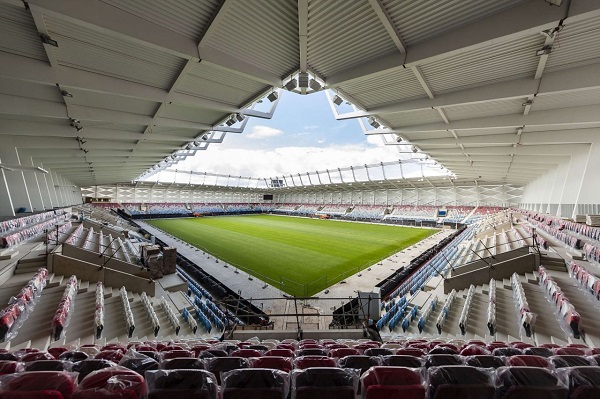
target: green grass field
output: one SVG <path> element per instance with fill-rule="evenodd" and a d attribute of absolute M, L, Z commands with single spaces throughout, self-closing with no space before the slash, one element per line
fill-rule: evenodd
<path fill-rule="evenodd" d="M 398 251 L 403 249 L 433 234 L 438 230 L 369 224 L 265 215 L 249 215 L 197 218 L 146 220 L 151 224 L 277 287 L 291 295 L 300 296 L 310 296 Z"/>

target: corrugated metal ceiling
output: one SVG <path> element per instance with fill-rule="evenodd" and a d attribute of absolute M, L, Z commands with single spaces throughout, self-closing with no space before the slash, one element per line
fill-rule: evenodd
<path fill-rule="evenodd" d="M 453 121 L 465 119 L 478 118 L 489 116 L 512 114 L 523 114 L 523 108 L 522 104 L 525 99 L 506 99 L 508 100 L 503 100 L 480 103 L 475 103 L 449 107 L 444 107 L 443 110 L 449 121 Z"/>
<path fill-rule="evenodd" d="M 433 0 L 406 1 L 390 0 L 383 0 L 384 6 L 406 45 L 410 46 L 434 37 L 512 7 L 526 0 L 504 0 L 500 1 L 478 0 L 445 1 Z"/>
<path fill-rule="evenodd" d="M 0 50 L 15 54 L 46 61 L 48 60 L 46 53 L 40 39 L 37 34 L 38 32 L 30 12 L 23 7 L 18 7 L 10 4 L 0 3 Z"/>
<path fill-rule="evenodd" d="M 201 1 L 195 0 L 100 0 L 106 3 L 184 36 L 199 42 L 207 27 L 220 6 L 221 0 L 205 0 Z"/>
<path fill-rule="evenodd" d="M 298 23 L 297 2 L 293 0 L 265 0 L 263 1 L 238 1 L 228 8 L 225 16 L 217 26 L 211 27 L 211 33 L 204 38 L 202 44 L 217 49 L 253 64 L 282 77 L 296 69 L 299 63 Z"/>
<path fill-rule="evenodd" d="M 539 95 L 535 97 L 533 105 L 531 109 L 533 111 L 539 111 L 551 109 L 555 109 L 573 107 L 600 104 L 600 88 L 595 88 L 593 89 L 583 90 L 572 92 L 566 92 L 555 94 L 543 95 Z M 597 111 L 600 112 L 600 107 Z"/>
<path fill-rule="evenodd" d="M 60 64 L 148 85 L 165 89 L 169 89 L 184 66 L 185 60 L 174 55 L 115 36 L 88 29 L 79 25 L 71 24 L 59 19 L 45 16 L 44 19 L 52 38 L 58 41 L 59 45 L 54 50 Z"/>
<path fill-rule="evenodd" d="M 420 66 L 421 71 L 434 93 L 438 94 L 458 89 L 470 87 L 480 84 L 515 79 L 521 77 L 533 77 L 537 67 L 539 59 L 534 53 L 543 46 L 544 40 L 542 34 L 528 36 L 517 40 L 501 43 L 496 43 L 484 49 L 477 49 L 458 54 Z"/>
<path fill-rule="evenodd" d="M 426 93 L 410 68 L 398 68 L 384 74 L 352 81 L 339 86 L 342 91 L 349 94 L 367 109 L 382 105 L 412 98 L 427 97 Z"/>
<path fill-rule="evenodd" d="M 600 58 L 600 21 L 600 16 L 571 24 L 567 24 L 554 42 L 554 51 L 549 55 L 546 70 L 550 72 L 598 62 Z"/>
<path fill-rule="evenodd" d="M 150 116 L 154 115 L 160 104 L 156 102 L 134 98 L 112 95 L 74 88 L 68 88 L 68 92 L 73 96 L 71 100 L 73 104 L 87 106 L 97 108 L 120 111 L 125 112 Z"/>
<path fill-rule="evenodd" d="M 340 0 L 310 0 L 308 7 L 308 62 L 311 68 L 325 78 L 340 71 L 397 51 L 395 44 L 389 36 L 367 0 L 356 0 L 352 1 Z"/>
<path fill-rule="evenodd" d="M 407 126 L 440 122 L 444 122 L 437 110 L 431 109 L 425 109 L 411 112 L 400 112 L 388 114 L 385 114 L 385 118 L 391 125 L 391 127 L 396 128 Z"/>
<path fill-rule="evenodd" d="M 193 65 L 183 77 L 175 89 L 176 91 L 204 98 L 216 100 L 236 106 L 240 106 L 251 97 L 258 92 L 269 89 L 264 83 L 258 82 L 247 77 L 231 71 L 211 64 L 206 62 L 201 62 Z"/>

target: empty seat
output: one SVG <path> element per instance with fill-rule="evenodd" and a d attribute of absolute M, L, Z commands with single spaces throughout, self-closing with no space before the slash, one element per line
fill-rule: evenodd
<path fill-rule="evenodd" d="M 549 357 L 553 355 L 554 354 L 550 348 L 540 347 L 532 347 L 524 349 L 523 353 L 526 355 L 532 355 L 545 357 Z"/>
<path fill-rule="evenodd" d="M 78 383 L 89 374 L 95 371 L 107 368 L 116 366 L 116 363 L 103 359 L 87 359 L 77 363 L 73 365 L 72 371 L 79 373 L 78 378 Z"/>
<path fill-rule="evenodd" d="M 282 349 L 284 348 L 279 349 L 275 348 L 277 349 L 272 349 L 265 352 L 263 356 L 271 356 L 282 357 L 293 358 L 295 355 L 293 351 L 289 349 Z"/>
<path fill-rule="evenodd" d="M 25 362 L 30 362 L 40 360 L 55 360 L 55 357 L 49 353 L 40 351 L 41 352 L 35 352 L 27 353 L 22 356 L 21 355 L 20 361 Z"/>
<path fill-rule="evenodd" d="M 271 356 L 269 357 L 265 357 L 255 358 L 251 359 L 251 364 L 252 368 L 261 368 L 281 370 L 281 371 L 288 372 L 293 369 L 293 362 L 288 358 Z"/>
<path fill-rule="evenodd" d="M 201 353 L 199 357 L 202 358 L 224 357 L 229 357 L 228 352 L 218 349 L 209 349 L 202 352 Z"/>
<path fill-rule="evenodd" d="M 313 367 L 336 367 L 336 363 L 335 359 L 324 356 L 302 356 L 294 359 L 294 368 L 299 369 L 305 369 Z"/>
<path fill-rule="evenodd" d="M 500 347 L 502 348 L 497 348 L 492 351 L 492 355 L 497 356 L 509 356 L 522 355 L 523 351 L 520 349 L 509 347 Z"/>
<path fill-rule="evenodd" d="M 68 348 L 66 347 L 60 346 L 62 347 L 56 347 L 50 348 L 48 349 L 48 353 L 49 353 L 57 359 L 62 353 L 68 351 Z"/>
<path fill-rule="evenodd" d="M 395 367 L 377 366 L 371 368 L 365 372 L 361 379 L 363 398 L 368 399 L 385 399 L 392 398 L 415 399 L 422 399 L 426 396 L 421 375 L 413 370 L 401 367 Z"/>
<path fill-rule="evenodd" d="M 247 358 L 237 357 L 217 357 L 213 358 L 209 358 L 205 360 L 206 369 L 214 374 L 216 378 L 219 385 L 221 384 L 221 372 L 225 372 L 233 370 L 240 369 L 249 368 L 249 361 Z"/>
<path fill-rule="evenodd" d="M 252 349 L 241 349 L 233 351 L 230 355 L 230 356 L 235 357 L 241 357 L 245 358 L 258 357 L 262 356 L 262 352 Z"/>
<path fill-rule="evenodd" d="M 392 355 L 394 354 L 392 350 L 385 348 L 369 348 L 364 351 L 363 354 L 367 356 L 383 356 Z"/>
<path fill-rule="evenodd" d="M 477 345 L 473 344 L 465 346 L 460 352 L 460 355 L 464 356 L 485 355 L 489 355 L 490 351 L 484 346 Z"/>
<path fill-rule="evenodd" d="M 564 373 L 569 393 L 569 399 L 596 399 L 600 397 L 600 368 L 596 367 L 571 367 L 573 368 L 564 369 L 559 372 Z"/>
<path fill-rule="evenodd" d="M 163 360 L 165 360 L 180 357 L 194 357 L 194 352 L 188 350 L 178 349 L 174 349 L 176 350 L 161 351 L 161 356 Z"/>
<path fill-rule="evenodd" d="M 540 356 L 530 355 L 517 355 L 509 358 L 507 362 L 510 366 L 533 367 L 549 368 L 550 362 L 545 358 Z"/>
<path fill-rule="evenodd" d="M 244 369 L 231 371 L 223 374 L 222 379 L 222 399 L 286 399 L 288 392 L 288 373 L 279 370 L 267 369 Z"/>
<path fill-rule="evenodd" d="M 279 343 L 281 344 L 277 344 L 276 349 L 288 349 L 295 352 L 296 348 L 293 344 L 287 343 Z"/>
<path fill-rule="evenodd" d="M 295 370 L 292 375 L 292 399 L 354 399 L 359 377 L 358 370 L 351 369 L 325 368 L 317 367 L 300 370 Z"/>
<path fill-rule="evenodd" d="M 97 398 L 110 399 L 118 399 L 122 398 L 133 399 L 142 399 L 146 393 L 146 386 L 144 378 L 139 374 L 126 368 L 120 366 L 116 366 L 95 371 L 89 374 L 80 381 L 79 388 L 73 396 L 73 399 L 93 399 Z"/>
<path fill-rule="evenodd" d="M 428 369 L 429 393 L 429 398 L 434 399 L 458 398 L 463 399 L 493 399 L 495 391 L 491 375 L 488 371 L 469 366 L 443 366 Z"/>
<path fill-rule="evenodd" d="M 425 366 L 426 368 L 442 366 L 458 365 L 462 365 L 463 363 L 461 359 L 458 355 L 446 354 L 437 354 L 432 355 L 427 355 L 426 360 Z"/>
<path fill-rule="evenodd" d="M 341 358 L 346 356 L 355 355 L 360 355 L 360 353 L 358 350 L 351 348 L 339 348 L 337 349 L 333 349 L 329 352 L 328 356 L 330 357 L 337 358 Z"/>
<path fill-rule="evenodd" d="M 0 361 L 6 360 L 11 361 L 17 361 L 18 359 L 18 357 L 13 353 L 7 352 L 5 353 L 0 353 Z"/>
<path fill-rule="evenodd" d="M 259 344 L 254 344 L 256 345 L 250 345 L 245 349 L 250 349 L 257 350 L 263 353 L 269 350 L 270 349 L 268 346 Z"/>
<path fill-rule="evenodd" d="M 34 371 L 70 371 L 72 366 L 71 362 L 60 360 L 39 360 L 27 363 L 26 363 L 23 370 L 29 372 Z"/>
<path fill-rule="evenodd" d="M 301 356 L 327 356 L 327 350 L 323 349 L 303 349 L 296 351 L 296 356 L 300 357 Z"/>
<path fill-rule="evenodd" d="M 148 393 L 148 399 L 217 399 L 218 388 L 215 375 L 205 370 L 191 369 L 181 369 L 179 370 L 164 370 L 150 371 L 146 373 L 149 392 Z"/>
<path fill-rule="evenodd" d="M 17 372 L 17 368 L 19 364 L 17 361 L 11 360 L 0 360 L 0 376 L 7 374 L 12 374 Z"/>
<path fill-rule="evenodd" d="M 545 399 L 567 399 L 568 391 L 549 370 L 543 368 L 531 367 L 506 367 L 497 370 L 497 399 L 520 399 L 541 397 Z"/>
<path fill-rule="evenodd" d="M 399 355 L 405 355 L 419 357 L 423 356 L 425 353 L 422 349 L 418 348 L 411 347 L 407 347 L 405 348 L 401 348 L 397 349 L 396 354 Z"/>
<path fill-rule="evenodd" d="M 497 368 L 502 367 L 506 365 L 503 358 L 491 355 L 475 355 L 473 356 L 469 356 L 465 358 L 465 364 L 469 366 L 484 368 Z"/>
<path fill-rule="evenodd" d="M 58 356 L 59 361 L 60 360 L 65 360 L 73 362 L 78 362 L 86 359 L 90 357 L 89 356 L 88 354 L 82 351 L 66 351 L 62 353 Z"/>
<path fill-rule="evenodd" d="M 170 370 L 177 369 L 204 369 L 204 365 L 201 359 L 190 357 L 179 357 L 181 358 L 176 358 L 165 360 L 162 364 L 162 369 Z"/>
<path fill-rule="evenodd" d="M 556 368 L 572 367 L 581 366 L 591 366 L 596 365 L 591 360 L 586 358 L 586 357 L 574 355 L 558 355 L 550 357 L 550 361 L 554 366 Z"/>
<path fill-rule="evenodd" d="M 122 359 L 119 363 L 119 365 L 127 368 L 138 373 L 143 376 L 146 370 L 158 370 L 159 363 L 154 359 L 150 357 L 136 353 L 136 356 L 127 356 Z"/>
<path fill-rule="evenodd" d="M 558 355 L 572 355 L 583 356 L 585 355 L 585 351 L 583 349 L 575 347 L 565 347 L 563 348 L 556 348 L 555 350 L 555 354 Z"/>
<path fill-rule="evenodd" d="M 68 399 L 72 397 L 76 387 L 75 374 L 62 371 L 34 371 L 28 372 L 5 375 L 0 388 L 0 398 L 5 399 Z"/>
<path fill-rule="evenodd" d="M 103 350 L 94 357 L 96 359 L 103 359 L 111 361 L 117 363 L 123 358 L 124 354 L 125 353 L 120 350 Z"/>
<path fill-rule="evenodd" d="M 351 355 L 339 359 L 338 362 L 339 367 L 344 368 L 360 369 L 362 374 L 371 367 L 379 365 L 381 363 L 377 357 L 371 357 L 363 355 Z"/>
<path fill-rule="evenodd" d="M 424 359 L 418 357 L 406 355 L 391 355 L 387 356 L 383 356 L 382 361 L 382 365 L 389 366 L 407 367 L 414 368 L 422 367 L 425 363 Z"/>

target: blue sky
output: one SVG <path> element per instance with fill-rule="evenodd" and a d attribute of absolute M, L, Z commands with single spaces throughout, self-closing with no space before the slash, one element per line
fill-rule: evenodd
<path fill-rule="evenodd" d="M 324 92 L 305 95 L 281 91 L 279 104 L 272 119 L 250 118 L 242 134 L 227 134 L 223 142 L 210 144 L 206 151 L 198 151 L 196 155 L 179 163 L 170 169 L 215 173 L 235 176 L 262 177 L 273 177 L 285 174 L 300 173 L 398 160 L 401 156 L 404 160 L 410 156 L 398 152 L 398 146 L 385 146 L 380 136 L 366 136 L 355 119 L 339 121 L 335 119 Z M 267 99 L 258 106 L 260 110 L 268 109 L 271 105 Z M 350 107 L 342 104 L 347 112 Z"/>

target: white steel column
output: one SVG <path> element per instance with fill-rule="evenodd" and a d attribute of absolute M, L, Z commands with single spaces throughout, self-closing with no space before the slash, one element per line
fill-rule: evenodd
<path fill-rule="evenodd" d="M 9 190 L 14 209 L 22 208 L 26 208 L 27 212 L 31 212 L 32 206 L 25 181 L 24 174 L 22 171 L 13 171 L 5 170 L 4 173 Z M 0 162 L 7 165 L 20 165 L 17 153 L 16 148 L 9 143 L 7 143 L 8 145 L 0 147 Z"/>
<path fill-rule="evenodd" d="M 35 172 L 23 172 L 24 179 L 29 196 L 32 211 L 42 211 L 46 209 L 44 206 L 40 189 Z M 15 149 L 17 158 L 19 162 L 19 165 L 28 166 L 34 166 L 33 164 L 28 162 L 28 160 L 31 160 L 31 157 L 26 157 L 22 160 L 18 153 L 18 149 Z"/>

